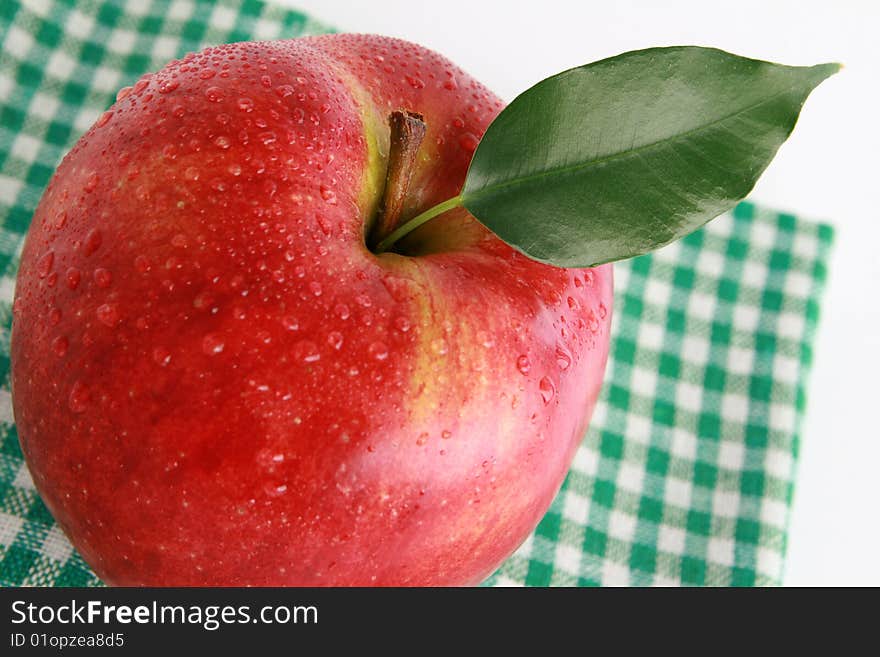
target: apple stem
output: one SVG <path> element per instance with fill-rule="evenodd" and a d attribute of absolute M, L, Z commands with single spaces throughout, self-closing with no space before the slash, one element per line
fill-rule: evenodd
<path fill-rule="evenodd" d="M 408 110 L 394 110 L 389 117 L 390 133 L 390 143 L 384 193 L 370 238 L 374 247 L 381 242 L 398 227 L 409 187 L 416 164 L 416 158 L 427 128 L 422 115 Z"/>
<path fill-rule="evenodd" d="M 434 206 L 398 227 L 393 232 L 383 239 L 375 246 L 374 251 L 377 255 L 385 252 L 399 240 L 428 221 L 454 208 L 459 207 L 462 203 L 462 198 L 460 195 L 451 198 Z"/>

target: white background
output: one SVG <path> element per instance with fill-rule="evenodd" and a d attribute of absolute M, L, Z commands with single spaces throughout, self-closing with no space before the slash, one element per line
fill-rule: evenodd
<path fill-rule="evenodd" d="M 876 422 L 880 396 L 880 210 L 876 197 L 880 182 L 880 2 L 864 0 L 710 2 L 705 0 L 603 2 L 438 0 L 419 2 L 415 0 L 280 0 L 344 31 L 381 33 L 414 41 L 440 51 L 508 100 L 534 83 L 556 72 L 632 49 L 673 44 L 711 45 L 752 57 L 800 65 L 831 61 L 844 62 L 845 70 L 822 85 L 810 97 L 795 132 L 756 187 L 751 198 L 772 207 L 832 222 L 837 230 L 810 385 L 785 576 L 788 585 L 880 585 L 880 434 Z"/>

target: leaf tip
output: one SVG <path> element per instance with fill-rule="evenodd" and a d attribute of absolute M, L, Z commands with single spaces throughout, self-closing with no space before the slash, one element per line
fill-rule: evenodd
<path fill-rule="evenodd" d="M 821 74 L 821 79 L 826 79 L 842 70 L 845 66 L 839 62 L 830 62 L 816 65 L 812 68 Z"/>

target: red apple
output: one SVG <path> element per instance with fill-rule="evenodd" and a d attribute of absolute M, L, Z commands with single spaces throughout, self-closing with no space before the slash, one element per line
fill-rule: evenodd
<path fill-rule="evenodd" d="M 502 104 L 497 97 L 441 56 L 411 43 L 374 36 L 337 35 L 277 42 L 233 44 L 187 56 L 125 90 L 63 161 L 39 204 L 24 248 L 16 293 L 12 351 L 13 404 L 23 451 L 40 494 L 75 546 L 103 580 L 114 585 L 458 585 L 479 583 L 532 532 L 558 490 L 589 421 L 604 373 L 612 299 L 611 268 L 560 269 L 530 260 L 501 241 L 460 208 L 419 228 L 392 253 L 374 254 L 366 246 L 385 184 L 391 112 L 400 109 L 419 112 L 427 125 L 401 212 L 408 217 L 459 193 L 473 149 Z"/>

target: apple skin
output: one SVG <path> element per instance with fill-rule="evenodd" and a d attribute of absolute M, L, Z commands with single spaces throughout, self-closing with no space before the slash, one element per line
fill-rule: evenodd
<path fill-rule="evenodd" d="M 461 209 L 443 215 L 413 233 L 398 253 L 372 254 L 364 242 L 383 190 L 390 111 L 420 111 L 428 127 L 409 190 L 408 217 L 460 192 L 474 146 L 503 103 L 445 58 L 414 44 L 375 36 L 334 35 L 286 41 L 227 45 L 192 54 L 120 92 L 120 98 L 63 160 L 38 206 L 23 252 L 17 285 L 11 350 L 14 410 L 24 454 L 39 493 L 76 548 L 104 581 L 113 585 L 471 585 L 486 578 L 532 531 L 558 491 L 590 418 L 604 376 L 612 302 L 612 267 L 564 270 L 530 260 L 499 240 Z"/>

